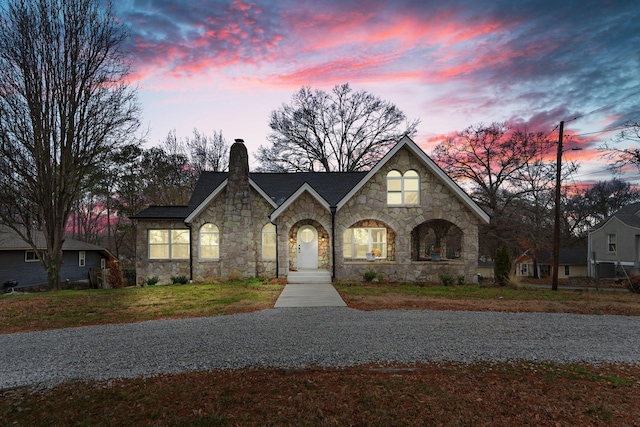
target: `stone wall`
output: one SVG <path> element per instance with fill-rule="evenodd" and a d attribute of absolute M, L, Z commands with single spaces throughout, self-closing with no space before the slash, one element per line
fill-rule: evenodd
<path fill-rule="evenodd" d="M 135 261 L 137 277 L 137 286 L 144 286 L 149 278 L 157 277 L 159 280 L 158 284 L 168 284 L 172 283 L 171 277 L 182 276 L 190 277 L 190 263 L 188 259 L 182 260 L 155 260 L 149 259 L 148 246 L 148 229 L 185 229 L 187 228 L 183 221 L 179 220 L 146 220 L 144 221 L 137 221 L 136 244 L 136 251 Z"/>
<path fill-rule="evenodd" d="M 457 277 L 464 276 L 466 281 L 471 282 L 476 279 L 476 274 L 478 247 L 478 227 L 480 220 L 434 175 L 407 148 L 402 148 L 337 212 L 335 225 L 336 245 L 336 278 L 361 280 L 364 271 L 371 270 L 382 273 L 390 280 L 413 281 L 438 281 L 440 273 L 448 273 Z M 342 246 L 342 237 L 345 230 L 365 220 L 375 220 L 387 224 L 395 231 L 395 260 L 367 262 L 350 261 L 343 259 Z M 412 242 L 411 233 L 419 225 L 433 219 L 445 219 L 457 227 L 462 233 L 460 259 L 437 262 L 412 260 Z M 398 170 L 403 174 L 408 170 L 416 170 L 420 177 L 420 205 L 415 207 L 388 207 L 386 199 L 386 176 L 390 170 Z"/>

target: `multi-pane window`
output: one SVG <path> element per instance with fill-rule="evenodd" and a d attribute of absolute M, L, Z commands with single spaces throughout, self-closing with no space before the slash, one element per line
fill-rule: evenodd
<path fill-rule="evenodd" d="M 149 259 L 188 259 L 190 251 L 190 238 L 188 229 L 178 229 L 176 230 L 148 230 L 149 236 Z"/>
<path fill-rule="evenodd" d="M 84 267 L 86 262 L 86 255 L 85 251 L 79 251 L 79 267 Z"/>
<path fill-rule="evenodd" d="M 200 245 L 200 259 L 219 259 L 219 229 L 215 224 L 209 223 L 205 223 L 200 229 L 199 243 Z"/>
<path fill-rule="evenodd" d="M 387 246 L 386 235 L 387 233 L 385 228 L 350 228 L 344 233 L 343 246 L 343 256 L 346 258 L 365 259 L 368 253 L 372 253 L 377 258 L 387 258 Z"/>
<path fill-rule="evenodd" d="M 25 251 L 25 262 L 36 262 L 38 261 L 38 257 L 35 251 L 30 250 L 26 250 L 28 251 Z"/>
<path fill-rule="evenodd" d="M 399 206 L 406 205 L 417 205 L 420 203 L 419 196 L 419 176 L 417 172 L 413 170 L 408 170 L 403 176 L 399 171 L 393 170 L 387 174 L 387 204 Z"/>
<path fill-rule="evenodd" d="M 610 252 L 615 252 L 617 251 L 617 247 L 616 242 L 617 244 L 616 238 L 616 234 L 608 234 L 607 237 L 607 251 Z"/>
<path fill-rule="evenodd" d="M 276 225 L 269 223 L 264 226 L 262 230 L 262 260 L 276 260 L 276 243 L 277 239 L 276 230 Z"/>
<path fill-rule="evenodd" d="M 565 265 L 564 268 L 564 275 L 566 276 L 570 276 L 570 267 L 569 265 Z"/>

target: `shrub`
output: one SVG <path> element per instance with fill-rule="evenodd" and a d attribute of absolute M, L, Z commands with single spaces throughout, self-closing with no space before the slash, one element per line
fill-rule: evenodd
<path fill-rule="evenodd" d="M 494 264 L 494 271 L 495 281 L 498 285 L 503 286 L 509 284 L 510 273 L 512 265 L 511 264 L 511 257 L 508 250 L 505 245 L 497 250 L 495 259 Z"/>
<path fill-rule="evenodd" d="M 633 275 L 629 277 L 629 282 L 628 287 L 630 291 L 636 293 L 640 293 L 640 275 Z"/>
<path fill-rule="evenodd" d="M 148 286 L 152 286 L 157 284 L 159 280 L 157 276 L 153 276 L 155 277 L 148 278 L 146 282 L 146 283 Z"/>
<path fill-rule="evenodd" d="M 457 278 L 457 284 L 461 286 L 465 284 L 465 276 L 463 275 L 459 275 Z"/>
<path fill-rule="evenodd" d="M 122 272 L 125 286 L 135 286 L 136 282 L 136 270 L 134 269 L 129 268 L 127 269 L 122 269 Z"/>
<path fill-rule="evenodd" d="M 377 278 L 377 273 L 371 270 L 367 271 L 363 274 L 363 276 L 365 281 L 370 282 Z"/>
<path fill-rule="evenodd" d="M 118 261 L 114 260 L 110 260 L 107 262 L 108 274 L 107 281 L 109 288 L 123 288 L 123 276 L 121 271 L 119 265 Z"/>
<path fill-rule="evenodd" d="M 188 283 L 188 280 L 186 276 L 182 275 L 180 276 L 175 276 L 171 277 L 172 283 L 175 284 L 184 284 Z"/>
<path fill-rule="evenodd" d="M 442 284 L 442 285 L 447 286 L 451 286 L 455 283 L 455 278 L 452 274 L 448 273 L 441 273 L 439 277 Z"/>

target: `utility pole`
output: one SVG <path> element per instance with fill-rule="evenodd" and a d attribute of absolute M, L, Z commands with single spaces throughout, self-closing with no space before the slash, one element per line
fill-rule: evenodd
<path fill-rule="evenodd" d="M 562 155 L 563 133 L 564 121 L 561 120 L 559 128 L 559 137 L 557 150 L 556 169 L 555 205 L 554 231 L 553 242 L 553 263 L 552 286 L 552 290 L 557 291 L 558 289 L 558 274 L 560 255 L 560 210 L 561 188 L 561 171 Z"/>

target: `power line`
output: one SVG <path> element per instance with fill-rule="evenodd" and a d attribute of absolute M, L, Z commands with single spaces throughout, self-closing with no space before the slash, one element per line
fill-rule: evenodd
<path fill-rule="evenodd" d="M 574 121 L 594 113 L 611 107 L 618 104 L 623 101 L 627 99 L 637 95 L 640 94 L 640 90 L 637 91 L 632 93 L 622 98 L 611 103 L 593 110 L 587 113 L 582 114 L 575 117 L 571 119 L 563 120 L 566 122 L 564 123 Z"/>

